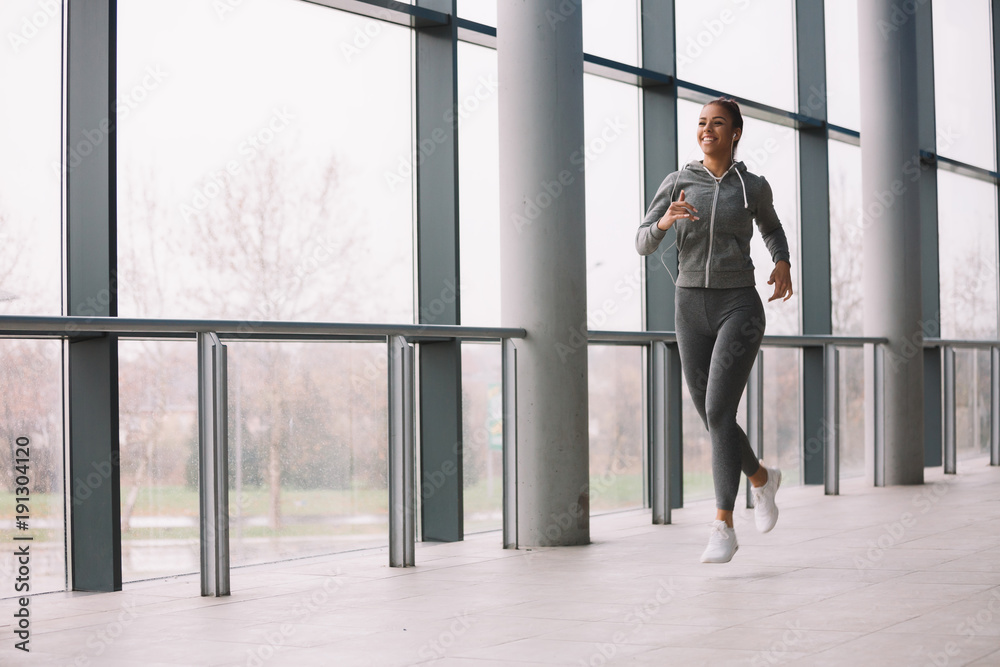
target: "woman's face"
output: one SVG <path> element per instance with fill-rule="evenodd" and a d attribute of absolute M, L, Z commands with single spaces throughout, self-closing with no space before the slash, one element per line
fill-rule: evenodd
<path fill-rule="evenodd" d="M 703 107 L 698 121 L 697 138 L 698 144 L 705 155 L 711 157 L 727 158 L 733 155 L 733 141 L 739 138 L 741 129 L 734 129 L 732 121 L 727 110 L 720 105 L 711 103 Z"/>

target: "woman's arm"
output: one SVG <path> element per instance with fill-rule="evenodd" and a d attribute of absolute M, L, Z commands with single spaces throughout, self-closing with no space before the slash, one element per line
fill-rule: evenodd
<path fill-rule="evenodd" d="M 677 202 L 672 201 L 677 179 L 680 175 L 675 171 L 664 179 L 648 209 L 646 215 L 637 232 L 635 241 L 637 252 L 641 255 L 648 255 L 655 251 L 668 230 L 678 218 L 685 217 L 693 219 L 699 219 L 694 214 L 698 212 L 691 203 L 684 201 L 684 191 L 681 190 Z"/>
<path fill-rule="evenodd" d="M 793 292 L 790 270 L 790 255 L 787 238 L 773 206 L 773 194 L 769 184 L 763 176 L 760 176 L 760 190 L 755 214 L 755 218 L 758 228 L 776 266 L 769 277 L 768 284 L 774 284 L 774 292 L 768 301 L 780 298 L 786 300 L 792 296 Z"/>

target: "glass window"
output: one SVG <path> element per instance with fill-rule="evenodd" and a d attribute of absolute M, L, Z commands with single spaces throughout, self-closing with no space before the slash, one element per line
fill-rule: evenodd
<path fill-rule="evenodd" d="M 801 442 L 800 407 L 801 350 L 794 348 L 777 348 L 764 346 L 764 387 L 763 392 L 764 414 L 763 423 L 764 427 L 762 460 L 768 467 L 774 467 L 776 463 L 782 469 L 782 484 L 802 484 L 801 469 L 802 446 Z M 807 452 L 807 456 L 818 455 Z"/>
<path fill-rule="evenodd" d="M 412 157 L 410 85 L 410 30 L 396 25 L 308 3 L 273 0 L 245 4 L 220 17 L 209 3 L 187 0 L 150 0 L 119 4 L 118 84 L 124 107 L 119 126 L 119 257 L 121 313 L 125 315 L 216 317 L 236 319 L 411 322 L 413 318 L 412 237 Z M 296 25 L 295 33 L 275 34 L 275 25 Z"/>
<path fill-rule="evenodd" d="M 291 343 L 229 342 L 230 537 L 231 557 L 233 566 L 387 545 L 388 539 L 387 395 L 386 350 L 385 343 Z"/>
<path fill-rule="evenodd" d="M 864 373 L 864 349 L 860 347 L 842 347 L 839 351 L 839 405 L 840 417 L 837 429 L 839 440 L 840 478 L 859 477 L 865 475 L 865 446 L 864 413 L 865 380 Z"/>
<path fill-rule="evenodd" d="M 832 334 L 863 336 L 863 228 L 860 223 L 862 207 L 861 158 L 861 148 L 837 141 L 829 141 L 830 245 L 831 276 Z"/>
<path fill-rule="evenodd" d="M 461 315 L 462 325 L 500 326 L 500 237 L 499 214 L 499 143 L 498 104 L 496 94 L 483 95 L 483 90 L 495 90 L 495 86 L 484 86 L 482 82 L 495 82 L 497 75 L 497 54 L 495 50 L 462 42 L 458 45 L 459 155 L 459 171 Z"/>
<path fill-rule="evenodd" d="M 14 577 L 18 565 L 15 561 L 14 536 L 31 536 L 30 594 L 66 590 L 66 557 L 64 499 L 64 436 L 62 404 L 63 345 L 61 341 L 0 339 L 0 394 L 3 398 L 0 425 L 0 537 L 7 546 L 0 555 L 0 571 L 8 582 L 0 597 L 16 596 Z M 17 511 L 18 498 L 28 497 L 28 512 Z M 70 499 L 90 493 L 87 488 L 79 486 L 71 492 Z M 15 522 L 16 515 L 28 515 L 24 529 L 19 530 Z"/>
<path fill-rule="evenodd" d="M 966 348 L 955 348 L 955 400 L 956 456 L 961 460 L 989 454 L 990 438 L 990 419 L 991 363 L 989 350 L 977 350 Z"/>
<path fill-rule="evenodd" d="M 941 322 L 941 336 L 947 338 L 993 339 L 997 334 L 997 292 L 996 185 L 938 169 L 938 227 Z M 932 328 L 925 328 L 925 335 L 932 336 L 938 335 Z"/>
<path fill-rule="evenodd" d="M 635 253 L 634 242 L 636 220 L 642 219 L 639 119 L 639 90 L 634 86 L 591 75 L 585 75 L 585 147 L 582 166 L 586 171 L 586 194 L 588 327 L 597 330 L 639 330 L 642 326 L 642 258 Z"/>
<path fill-rule="evenodd" d="M 497 7 L 496 0 L 458 0 L 457 5 L 457 10 L 458 16 L 475 22 L 495 27 L 497 24 Z"/>
<path fill-rule="evenodd" d="M 795 61 L 793 15 L 792 0 L 776 0 L 764 3 L 747 0 L 677 0 L 675 7 L 677 72 L 680 79 L 787 110 L 795 110 Z"/>
<path fill-rule="evenodd" d="M 825 2 L 824 6 L 827 90 L 810 90 L 809 95 L 815 94 L 821 97 L 826 97 L 827 107 L 827 118 L 830 123 L 855 130 L 860 130 L 859 53 L 857 7 L 856 2 Z"/>
<path fill-rule="evenodd" d="M 466 534 L 501 529 L 503 516 L 503 433 L 501 351 L 500 345 L 462 343 L 463 459 L 463 488 L 464 530 Z"/>
<path fill-rule="evenodd" d="M 751 257 L 756 269 L 757 287 L 765 306 L 767 334 L 796 334 L 800 332 L 799 297 L 800 288 L 799 269 L 799 230 L 797 176 L 797 154 L 795 130 L 744 116 L 744 130 L 736 156 L 736 160 L 745 162 L 750 172 L 765 176 L 772 188 L 776 213 L 781 221 L 788 241 L 792 267 L 793 295 L 787 302 L 780 300 L 768 301 L 775 288 L 767 282 L 775 266 L 756 227 L 751 242 Z M 703 156 L 695 140 L 698 119 L 703 105 L 678 100 L 678 160 L 682 167 L 689 162 L 701 160 Z"/>
<path fill-rule="evenodd" d="M 58 315 L 62 313 L 61 270 L 61 121 L 62 27 L 60 3 L 40 3 L 35 0 L 7 0 L 0 7 L 0 27 L 4 36 L 4 46 L 0 51 L 0 86 L 6 91 L 17 91 L 16 97 L 11 93 L 0 107 L 0 126 L 9 129 L 4 134 L 4 158 L 0 160 L 0 314 L 37 315 Z"/>
<path fill-rule="evenodd" d="M 621 509 L 644 507 L 644 469 L 643 460 L 644 436 L 642 376 L 643 361 L 642 348 L 631 346 L 591 345 L 588 353 L 590 490 L 590 506 L 592 514 Z"/>
<path fill-rule="evenodd" d="M 639 3 L 635 0 L 583 0 L 583 48 L 586 53 L 635 66 L 639 65 Z"/>
<path fill-rule="evenodd" d="M 119 416 L 121 491 L 122 574 L 125 582 L 200 571 L 199 485 L 198 480 L 197 351 L 193 342 L 124 340 L 119 343 Z"/>
<path fill-rule="evenodd" d="M 938 154 L 990 169 L 996 169 L 993 98 L 994 84 L 990 4 L 989 0 L 965 0 L 960 3 L 937 3 L 933 5 L 934 65 L 935 104 Z"/>
<path fill-rule="evenodd" d="M 861 151 L 859 147 L 837 141 L 829 141 L 829 156 L 831 296 L 832 334 L 863 336 L 863 229 L 859 222 L 861 218 Z M 859 347 L 843 347 L 839 349 L 840 403 L 840 418 L 837 428 L 839 436 L 841 474 L 843 478 L 863 475 L 865 471 L 864 448 L 864 383 L 863 350 Z M 809 449 L 811 435 L 805 444 Z"/>

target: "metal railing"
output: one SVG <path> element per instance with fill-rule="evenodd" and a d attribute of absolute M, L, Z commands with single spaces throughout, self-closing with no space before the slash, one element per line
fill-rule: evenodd
<path fill-rule="evenodd" d="M 839 352 L 841 347 L 864 347 L 866 354 L 871 356 L 876 370 L 871 404 L 871 413 L 865 421 L 876 452 L 876 484 L 884 482 L 884 472 L 880 467 L 883 458 L 883 403 L 881 397 L 885 339 L 876 337 L 817 335 L 764 335 L 747 384 L 747 434 L 752 448 L 759 458 L 763 455 L 763 367 L 765 347 L 799 348 L 820 347 L 824 349 L 824 419 L 828 427 L 822 437 L 825 458 L 824 475 L 825 494 L 839 495 L 840 468 L 839 407 Z M 679 359 L 676 353 L 676 336 L 673 332 L 589 331 L 589 342 L 593 344 L 642 346 L 647 348 L 649 401 L 650 478 L 651 482 L 650 501 L 654 523 L 670 523 L 670 489 L 671 427 L 668 407 L 675 398 L 670 396 L 667 378 L 678 372 Z M 748 507 L 753 506 L 749 486 L 746 492 Z"/>
<path fill-rule="evenodd" d="M 195 339 L 198 357 L 199 484 L 202 595 L 229 594 L 228 432 L 226 341 L 383 341 L 387 344 L 388 370 L 389 553 L 391 566 L 413 566 L 416 530 L 414 343 L 447 340 L 501 342 L 503 422 L 503 546 L 516 546 L 517 378 L 515 339 L 526 337 L 524 329 L 496 327 L 175 319 L 22 316 L 0 316 L 0 337 L 74 339 L 106 335 L 146 339 Z M 839 494 L 839 353 L 841 347 L 863 347 L 874 368 L 870 399 L 866 399 L 866 439 L 875 446 L 875 484 L 884 483 L 883 428 L 885 342 L 884 338 L 816 335 L 766 335 L 752 367 L 747 387 L 747 433 L 756 455 L 763 455 L 763 347 L 823 348 L 824 419 L 830 427 L 823 435 L 825 494 Z M 678 378 L 680 371 L 674 332 L 588 331 L 588 344 L 646 347 L 650 499 L 654 524 L 671 523 L 671 430 L 680 426 L 671 422 L 671 406 L 680 404 L 680 396 L 671 396 L 671 377 Z M 927 339 L 924 347 L 942 347 L 945 473 L 955 473 L 955 436 L 954 347 L 990 348 L 992 388 L 991 464 L 1000 465 L 1000 342 Z"/>
<path fill-rule="evenodd" d="M 516 438 L 513 393 L 516 381 L 515 350 L 512 339 L 525 337 L 524 329 L 443 325 L 396 325 L 349 323 L 317 323 L 176 319 L 0 316 L 0 337 L 74 339 L 105 335 L 147 339 L 194 339 L 197 345 L 198 363 L 199 484 L 201 594 L 205 596 L 222 596 L 230 594 L 230 555 L 229 550 L 227 358 L 225 341 L 275 340 L 280 341 L 385 341 L 387 345 L 388 369 L 389 566 L 402 567 L 414 565 L 416 527 L 414 358 L 412 343 L 443 340 L 494 341 L 501 342 L 505 377 L 503 392 L 505 411 L 504 430 L 504 479 L 516 479 Z M 516 512 L 505 512 L 504 543 L 512 542 Z M 516 507 L 515 486 L 505 482 L 505 508 Z"/>
<path fill-rule="evenodd" d="M 941 352 L 942 415 L 943 427 L 942 439 L 943 451 L 943 468 L 945 474 L 955 474 L 957 470 L 957 445 L 955 359 L 956 348 L 966 348 L 990 351 L 991 392 L 990 411 L 990 464 L 994 466 L 1000 465 L 1000 341 L 992 341 L 961 339 L 948 339 L 929 337 L 923 340 L 924 348 L 940 348 Z"/>

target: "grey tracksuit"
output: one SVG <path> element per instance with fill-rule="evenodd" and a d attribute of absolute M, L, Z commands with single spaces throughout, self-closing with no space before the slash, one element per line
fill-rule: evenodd
<path fill-rule="evenodd" d="M 673 201 L 677 201 L 683 189 L 686 200 L 697 209 L 698 220 L 682 218 L 675 221 L 678 267 L 675 307 L 675 326 L 682 368 L 694 403 L 712 439 L 713 476 L 718 509 L 733 510 L 741 471 L 750 477 L 760 467 L 745 433 L 736 420 L 738 404 L 764 334 L 765 320 L 763 305 L 755 287 L 754 269 L 749 249 L 754 219 L 774 261 L 790 261 L 787 240 L 773 207 L 771 187 L 763 177 L 748 172 L 743 162 L 737 162 L 718 180 L 698 160 L 664 178 L 636 234 L 636 248 L 640 255 L 652 254 L 667 233 L 655 226 Z"/>

